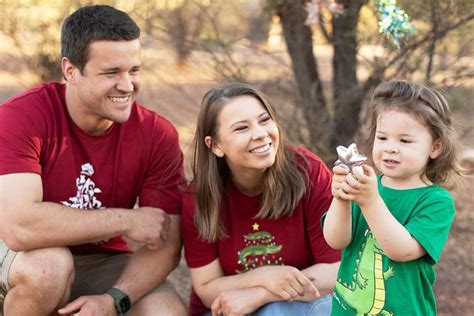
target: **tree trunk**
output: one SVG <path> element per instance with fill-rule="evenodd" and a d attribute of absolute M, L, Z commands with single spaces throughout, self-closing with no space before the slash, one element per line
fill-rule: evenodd
<path fill-rule="evenodd" d="M 428 49 L 428 61 L 426 70 L 425 79 L 426 83 L 430 84 L 431 82 L 431 78 L 436 47 L 436 44 L 437 38 L 434 36 L 432 40 Z M 432 30 L 433 34 L 437 34 L 438 32 L 438 20 L 437 15 L 438 7 L 437 9 L 438 4 L 436 0 L 431 0 L 431 14 Z"/>
<path fill-rule="evenodd" d="M 339 1 L 345 8 L 344 13 L 339 15 L 333 15 L 332 21 L 333 29 L 333 46 L 334 50 L 333 65 L 333 85 L 334 115 L 334 131 L 331 136 L 331 147 L 342 145 L 346 146 L 352 142 L 359 125 L 359 115 L 363 99 L 362 92 L 359 88 L 356 74 L 357 60 L 357 26 L 360 10 L 365 1 Z"/>
<path fill-rule="evenodd" d="M 291 58 L 293 70 L 299 93 L 301 106 L 306 119 L 310 135 L 310 146 L 316 149 L 320 155 L 325 156 L 328 152 L 329 139 L 332 122 L 326 107 L 326 103 L 323 94 L 322 83 L 318 73 L 316 61 L 313 53 L 312 36 L 312 32 L 304 23 L 306 16 L 304 9 L 304 0 L 287 0 L 285 1 L 279 1 L 276 7 L 276 11 L 280 18 L 289 54 Z"/>

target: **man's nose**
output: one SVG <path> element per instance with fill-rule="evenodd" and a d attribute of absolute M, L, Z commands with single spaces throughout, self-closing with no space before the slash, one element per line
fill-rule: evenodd
<path fill-rule="evenodd" d="M 128 93 L 132 93 L 134 90 L 134 84 L 132 78 L 129 73 L 123 73 L 120 77 L 119 81 L 117 83 L 116 88 L 120 91 Z"/>

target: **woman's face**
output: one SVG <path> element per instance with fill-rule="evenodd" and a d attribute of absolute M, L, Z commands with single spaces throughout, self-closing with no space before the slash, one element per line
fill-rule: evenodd
<path fill-rule="evenodd" d="M 217 156 L 225 158 L 228 165 L 233 174 L 238 174 L 239 172 L 258 171 L 263 171 L 272 166 L 274 163 L 279 144 L 279 132 L 276 124 L 259 100 L 251 96 L 240 96 L 233 99 L 223 107 L 218 117 L 218 137 L 212 140 L 212 151 Z"/>

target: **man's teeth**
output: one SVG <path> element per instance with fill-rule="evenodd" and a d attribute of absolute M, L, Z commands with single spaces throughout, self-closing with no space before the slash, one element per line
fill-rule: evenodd
<path fill-rule="evenodd" d="M 256 148 L 250 151 L 253 153 L 261 153 L 269 150 L 270 146 L 270 144 L 267 144 L 261 147 Z"/>
<path fill-rule="evenodd" d="M 129 97 L 130 96 L 125 96 L 123 97 L 109 97 L 112 102 L 121 103 L 128 101 Z"/>

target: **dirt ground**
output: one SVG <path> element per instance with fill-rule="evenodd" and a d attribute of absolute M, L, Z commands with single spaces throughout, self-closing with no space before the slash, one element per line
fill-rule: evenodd
<path fill-rule="evenodd" d="M 455 193 L 457 211 L 450 236 L 440 261 L 436 268 L 438 278 L 435 288 L 437 298 L 439 315 L 470 315 L 474 309 L 474 302 L 472 294 L 474 281 L 474 259 L 473 255 L 474 235 L 474 213 L 471 206 L 474 202 L 473 192 L 474 181 L 471 177 L 467 182 L 465 188 Z M 188 84 L 173 86 L 160 84 L 156 85 L 144 85 L 139 99 L 150 108 L 171 120 L 178 128 L 184 153 L 188 157 L 188 146 L 192 136 L 199 102 L 206 91 L 215 84 L 211 83 Z M 470 105 L 456 113 L 456 117 L 462 122 L 465 133 L 462 140 L 465 147 L 466 157 L 466 164 L 472 171 L 474 167 L 474 135 L 472 122 L 474 117 L 474 108 Z M 184 301 L 188 303 L 189 299 L 190 285 L 189 273 L 183 258 L 181 264 L 172 274 L 170 278 L 177 288 Z M 10 96 L 23 89 L 19 87 L 2 87 L 0 91 L 0 103 Z"/>

